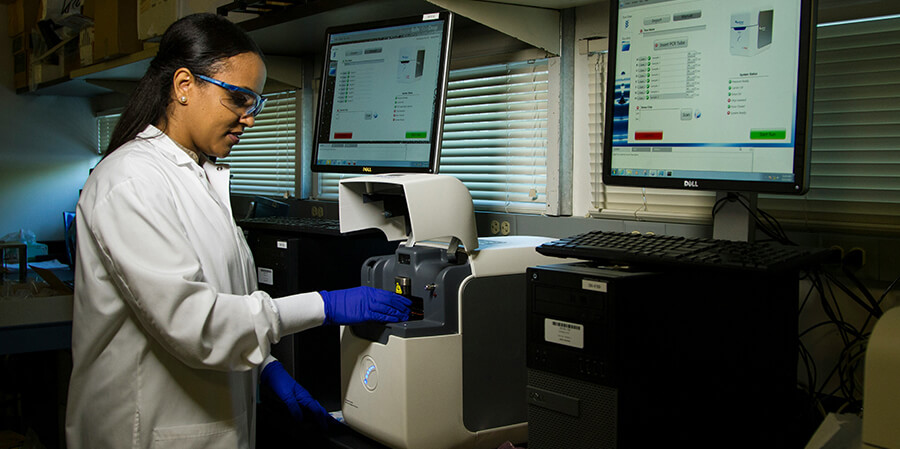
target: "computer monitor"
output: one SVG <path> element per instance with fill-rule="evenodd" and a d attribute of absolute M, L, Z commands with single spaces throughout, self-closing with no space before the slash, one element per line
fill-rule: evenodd
<path fill-rule="evenodd" d="M 609 185 L 782 194 L 802 194 L 808 190 L 815 0 L 612 0 L 611 7 L 610 45 L 602 178 Z"/>
<path fill-rule="evenodd" d="M 438 167 L 449 66 L 450 44 L 453 16 L 447 11 L 384 21 L 328 28 L 313 150 L 312 170 L 317 172 L 364 173 L 404 172 L 409 173 L 437 173 Z"/>

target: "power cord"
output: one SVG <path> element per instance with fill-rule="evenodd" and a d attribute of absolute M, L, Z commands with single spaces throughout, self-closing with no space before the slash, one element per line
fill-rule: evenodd
<path fill-rule="evenodd" d="M 818 292 L 823 311 L 828 319 L 810 326 L 799 333 L 800 340 L 814 330 L 834 325 L 841 338 L 844 345 L 835 364 L 819 384 L 818 368 L 809 350 L 801 340 L 799 344 L 799 358 L 807 372 L 805 385 L 799 383 L 803 391 L 810 395 L 809 399 L 824 418 L 826 411 L 822 404 L 824 399 L 839 399 L 840 404 L 835 411 L 861 411 L 863 396 L 862 368 L 864 364 L 866 350 L 871 331 L 867 331 L 872 321 L 880 317 L 883 312 L 882 305 L 884 300 L 900 281 L 900 276 L 894 279 L 877 299 L 847 266 L 841 265 L 840 269 L 860 291 L 861 295 L 855 293 L 836 275 L 824 267 L 819 267 L 808 275 L 811 285 L 810 289 L 800 306 L 801 312 L 807 306 L 813 291 Z M 861 327 L 857 328 L 845 320 L 836 296 L 836 291 L 841 291 L 866 312 L 866 317 Z M 838 385 L 829 392 L 824 389 L 836 376 Z"/>
<path fill-rule="evenodd" d="M 797 246 L 787 235 L 783 228 L 774 216 L 757 207 L 755 211 L 749 205 L 750 200 L 745 196 L 738 192 L 728 192 L 726 195 L 716 200 L 712 208 L 712 215 L 713 219 L 719 213 L 726 203 L 735 202 L 745 208 L 753 219 L 757 228 L 773 240 L 784 245 Z"/>
<path fill-rule="evenodd" d="M 862 266 L 861 252 L 851 252 L 841 257 L 840 262 L 834 265 L 820 266 L 806 272 L 805 277 L 812 284 L 798 310 L 804 310 L 812 297 L 813 292 L 818 292 L 821 308 L 828 319 L 812 325 L 798 333 L 798 348 L 800 361 L 806 370 L 806 386 L 800 381 L 798 387 L 809 396 L 810 404 L 823 418 L 827 413 L 823 399 L 837 399 L 836 394 L 840 392 L 842 401 L 836 409 L 840 411 L 851 410 L 860 411 L 863 399 L 861 369 L 864 364 L 866 350 L 871 331 L 866 331 L 872 322 L 882 316 L 884 312 L 882 305 L 884 300 L 900 281 L 900 276 L 894 279 L 877 299 L 854 272 Z M 835 364 L 824 378 L 820 380 L 818 368 L 810 351 L 801 339 L 814 330 L 834 326 L 841 339 L 843 347 Z M 712 208 L 713 219 L 727 203 L 738 203 L 748 211 L 758 230 L 774 241 L 785 245 L 796 246 L 776 218 L 762 209 L 750 207 L 750 200 L 738 192 L 730 192 L 715 202 Z M 835 291 L 840 291 L 867 313 L 860 329 L 846 321 Z M 838 386 L 826 393 L 825 388 L 837 375 Z M 835 269 L 850 282 L 850 287 L 830 269 Z M 860 293 L 852 291 L 851 286 L 856 288 Z"/>

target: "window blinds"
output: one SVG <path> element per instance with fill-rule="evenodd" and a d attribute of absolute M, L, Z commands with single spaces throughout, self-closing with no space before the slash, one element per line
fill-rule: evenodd
<path fill-rule="evenodd" d="M 294 90 L 264 95 L 268 99 L 264 110 L 256 117 L 254 126 L 245 130 L 238 145 L 234 146 L 229 156 L 220 161 L 230 164 L 232 177 L 231 193 L 276 196 L 293 195 L 295 190 L 296 124 L 297 94 Z"/>
<path fill-rule="evenodd" d="M 353 178 L 354 177 L 363 176 L 365 175 L 336 173 L 317 173 L 318 193 L 317 199 L 324 200 L 338 200 L 339 192 L 339 183 L 341 179 Z"/>
<path fill-rule="evenodd" d="M 588 82 L 588 91 L 589 131 L 590 163 L 592 202 L 593 209 L 602 210 L 606 208 L 605 187 L 602 181 L 602 155 L 604 128 L 606 81 L 608 63 L 608 52 L 596 52 L 589 55 Z"/>
<path fill-rule="evenodd" d="M 807 229 L 898 233 L 900 220 L 900 18 L 818 27 L 816 56 L 810 192 L 802 197 L 760 195 L 759 207 L 775 215 L 783 222 Z"/>
<path fill-rule="evenodd" d="M 121 115 L 121 114 L 100 115 L 97 119 L 98 144 L 97 149 L 97 154 L 103 154 L 105 153 L 110 142 L 112 133 Z"/>
<path fill-rule="evenodd" d="M 529 213 L 541 213 L 546 207 L 546 176 L 548 60 L 541 59 L 505 64 L 498 64 L 450 71 L 441 156 L 439 172 L 457 177 L 468 187 L 476 209 Z M 353 175 L 319 173 L 319 199 L 337 199 L 339 180 Z"/>
<path fill-rule="evenodd" d="M 472 196 L 476 209 L 526 213 L 541 213 L 546 208 L 548 91 L 548 60 L 541 59 L 521 62 L 485 66 L 451 71 L 446 110 L 440 168 L 441 173 L 455 176 L 467 186 Z"/>

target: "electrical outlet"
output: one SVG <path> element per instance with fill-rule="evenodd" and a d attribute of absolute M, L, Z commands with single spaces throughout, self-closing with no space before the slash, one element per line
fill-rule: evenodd
<path fill-rule="evenodd" d="M 500 231 L 500 224 L 498 220 L 492 220 L 490 224 L 490 228 L 492 236 L 493 235 L 497 235 Z"/>
<path fill-rule="evenodd" d="M 500 232 L 504 235 L 509 235 L 511 230 L 510 227 L 510 223 L 507 221 L 503 221 L 500 226 Z"/>

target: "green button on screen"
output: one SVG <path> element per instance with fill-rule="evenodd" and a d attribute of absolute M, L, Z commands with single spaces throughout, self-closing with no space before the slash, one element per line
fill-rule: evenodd
<path fill-rule="evenodd" d="M 406 134 L 406 138 L 409 139 L 422 139 L 427 138 L 427 132 L 407 132 Z"/>
<path fill-rule="evenodd" d="M 782 140 L 786 139 L 786 130 L 751 130 L 750 139 L 753 140 Z"/>

